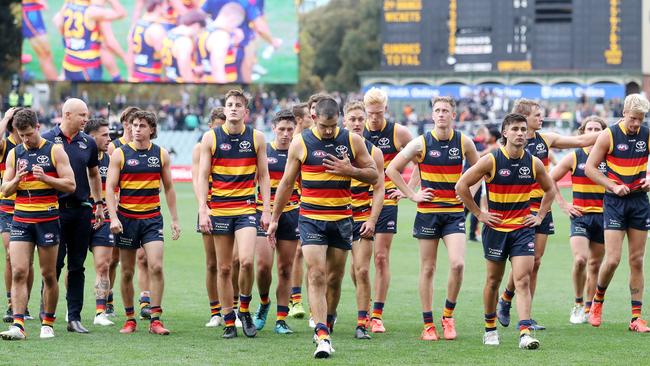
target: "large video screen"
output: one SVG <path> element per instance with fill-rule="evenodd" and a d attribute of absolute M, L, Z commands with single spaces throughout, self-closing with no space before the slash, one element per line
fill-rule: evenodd
<path fill-rule="evenodd" d="M 297 10 L 293 0 L 23 0 L 23 71 L 34 80 L 62 80 L 84 82 L 185 83 L 276 83 L 289 84 L 298 83 L 298 31 Z"/>

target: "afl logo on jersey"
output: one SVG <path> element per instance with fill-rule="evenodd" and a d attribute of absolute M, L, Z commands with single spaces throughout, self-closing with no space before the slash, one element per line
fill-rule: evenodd
<path fill-rule="evenodd" d="M 500 169 L 498 173 L 500 173 L 498 174 L 504 177 L 507 177 L 511 175 L 511 171 L 508 169 Z"/>
<path fill-rule="evenodd" d="M 219 145 L 220 150 L 227 151 L 231 150 L 232 146 L 230 144 L 226 143 L 223 143 Z"/>
<path fill-rule="evenodd" d="M 629 148 L 630 147 L 626 144 L 619 144 L 615 147 L 617 147 L 617 150 L 622 151 L 627 151 Z"/>
<path fill-rule="evenodd" d="M 321 150 L 317 150 L 312 153 L 312 155 L 316 158 L 324 158 L 328 155 L 327 154 L 325 151 Z"/>
<path fill-rule="evenodd" d="M 19 159 L 18 162 L 18 169 L 26 169 L 29 164 L 29 161 L 26 159 Z"/>
<path fill-rule="evenodd" d="M 268 157 L 268 163 L 271 164 L 276 164 L 278 161 L 278 159 L 274 157 Z"/>
<path fill-rule="evenodd" d="M 130 166 L 135 166 L 139 165 L 139 160 L 135 159 L 128 159 L 126 162 L 127 165 Z"/>
<path fill-rule="evenodd" d="M 441 152 L 437 150 L 431 150 L 429 153 L 430 156 L 434 158 L 437 158 L 441 156 Z"/>
<path fill-rule="evenodd" d="M 386 137 L 385 137 L 378 139 L 378 145 L 381 147 L 385 147 L 389 146 L 390 142 L 390 139 Z"/>

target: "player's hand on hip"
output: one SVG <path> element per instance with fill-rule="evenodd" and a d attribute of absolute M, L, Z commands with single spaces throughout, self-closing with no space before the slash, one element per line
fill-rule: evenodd
<path fill-rule="evenodd" d="M 529 214 L 524 219 L 524 225 L 530 227 L 540 226 L 543 220 L 539 215 L 535 215 Z"/>
<path fill-rule="evenodd" d="M 422 189 L 421 189 L 417 192 L 411 197 L 411 200 L 416 203 L 424 202 L 428 202 L 432 201 L 435 196 L 434 195 L 434 191 L 430 188 L 424 188 Z"/>
<path fill-rule="evenodd" d="M 477 218 L 479 221 L 490 226 L 498 225 L 502 222 L 502 218 L 501 220 L 502 215 L 498 213 L 493 213 L 486 211 L 481 211 L 481 212 Z"/>
<path fill-rule="evenodd" d="M 611 190 L 612 192 L 618 196 L 624 196 L 630 193 L 630 188 L 625 185 L 615 185 Z"/>
<path fill-rule="evenodd" d="M 364 222 L 361 227 L 360 230 L 360 236 L 363 238 L 370 239 L 374 236 L 376 223 L 371 220 L 367 220 L 369 221 Z"/>

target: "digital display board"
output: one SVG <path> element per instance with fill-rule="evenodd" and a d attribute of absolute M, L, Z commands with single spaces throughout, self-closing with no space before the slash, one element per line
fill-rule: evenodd
<path fill-rule="evenodd" d="M 567 70 L 583 69 L 600 70 L 616 69 L 628 70 L 641 68 L 641 0 L 439 0 L 383 0 L 381 17 L 381 65 L 383 70 L 447 71 L 470 72 L 493 71 Z"/>
<path fill-rule="evenodd" d="M 297 39 L 298 35 L 297 9 L 294 0 L 23 0 L 23 49 L 24 71 L 34 80 L 103 81 L 112 82 L 215 83 L 275 83 L 290 84 L 297 83 L 298 75 Z"/>

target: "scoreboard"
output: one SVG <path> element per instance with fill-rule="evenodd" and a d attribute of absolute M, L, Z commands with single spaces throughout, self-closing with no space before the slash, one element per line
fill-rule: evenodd
<path fill-rule="evenodd" d="M 506 72 L 540 70 L 640 70 L 642 62 L 641 49 L 642 2 L 647 0 L 382 0 L 381 39 L 381 64 L 383 70 L 442 71 L 474 72 L 481 71 L 497 71 Z"/>

